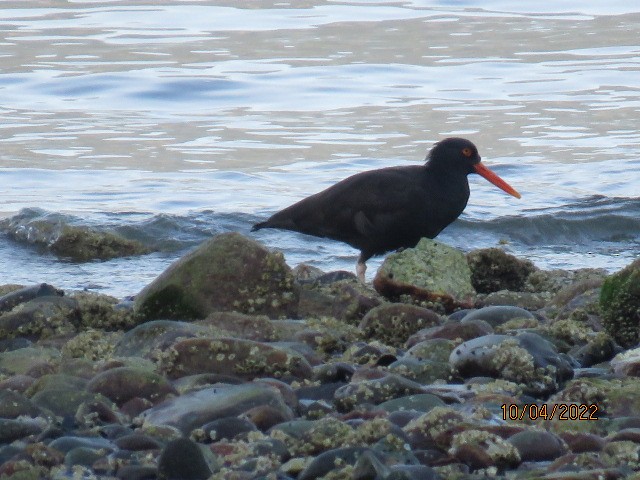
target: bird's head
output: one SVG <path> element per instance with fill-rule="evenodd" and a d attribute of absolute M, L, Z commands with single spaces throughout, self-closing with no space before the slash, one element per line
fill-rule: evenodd
<path fill-rule="evenodd" d="M 434 169 L 455 172 L 453 171 L 461 172 L 465 174 L 476 173 L 480 175 L 507 193 L 517 198 L 522 197 L 519 193 L 481 162 L 481 158 L 475 145 L 467 139 L 455 137 L 451 137 L 443 140 L 435 144 L 429 153 L 427 159 L 427 165 Z"/>

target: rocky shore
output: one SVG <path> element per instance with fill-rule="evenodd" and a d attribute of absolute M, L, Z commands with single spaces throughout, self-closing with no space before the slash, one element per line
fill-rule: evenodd
<path fill-rule="evenodd" d="M 612 276 L 601 270 L 543 271 L 496 248 L 464 253 L 425 239 L 415 248 L 388 255 L 371 285 L 360 284 L 351 272 L 322 272 L 306 266 L 289 269 L 281 255 L 235 232 L 210 239 L 172 265 L 131 301 L 87 292 L 64 292 L 52 285 L 0 286 L 0 479 L 281 479 L 410 480 L 487 478 L 610 479 L 640 477 L 640 259 Z"/>

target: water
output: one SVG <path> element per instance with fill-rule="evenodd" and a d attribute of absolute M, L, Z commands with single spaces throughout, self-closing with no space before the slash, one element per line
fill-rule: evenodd
<path fill-rule="evenodd" d="M 465 213 L 438 238 L 466 250 L 498 245 L 545 268 L 601 267 L 616 271 L 640 256 L 640 9 L 631 2 L 478 2 L 411 2 L 313 1 L 302 2 L 158 1 L 4 1 L 0 13 L 0 217 L 9 218 L 19 214 L 111 229 L 153 245 L 159 252 L 137 258 L 79 264 L 57 258 L 33 246 L 14 242 L 0 232 L 0 283 L 49 282 L 64 289 L 88 288 L 122 297 L 137 292 L 184 252 L 218 232 L 234 230 L 248 234 L 252 224 L 285 206 L 354 173 L 368 169 L 421 162 L 432 143 L 450 135 L 465 136 L 476 142 L 486 163 L 524 195 L 520 201 L 510 197 L 478 177 L 471 178 L 471 198 Z M 326 269 L 353 269 L 357 252 L 344 244 L 285 232 L 261 231 L 250 235 L 283 252 L 291 266 L 304 261 Z M 371 276 L 380 260 L 369 262 Z"/>

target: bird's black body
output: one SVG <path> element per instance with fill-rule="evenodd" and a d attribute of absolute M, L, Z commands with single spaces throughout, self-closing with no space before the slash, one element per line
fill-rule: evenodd
<path fill-rule="evenodd" d="M 460 138 L 450 138 L 437 143 L 428 155 L 426 164 L 420 166 L 392 167 L 369 171 L 354 175 L 320 192 L 310 196 L 278 212 L 264 222 L 256 224 L 252 229 L 273 228 L 284 229 L 342 241 L 362 251 L 357 265 L 364 270 L 364 262 L 371 257 L 400 248 L 414 247 L 422 237 L 434 238 L 461 214 L 466 206 L 469 196 L 468 174 L 474 172 L 481 159 L 476 148 L 470 141 Z"/>

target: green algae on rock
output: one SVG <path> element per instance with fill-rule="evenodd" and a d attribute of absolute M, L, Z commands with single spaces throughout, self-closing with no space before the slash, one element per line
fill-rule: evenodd
<path fill-rule="evenodd" d="M 638 343 L 640 336 L 640 260 L 636 260 L 622 270 L 606 278 L 602 286 L 600 298 L 600 304 L 603 326 L 622 347 L 630 347 Z"/>
<path fill-rule="evenodd" d="M 149 285 L 142 290 L 135 300 L 134 310 L 142 320 L 165 319 L 201 319 L 215 311 L 235 311 L 252 314 L 263 314 L 273 317 L 294 316 L 297 299 L 297 293 L 290 268 L 286 265 L 282 253 L 272 253 L 260 244 L 237 233 L 223 233 L 209 240 L 175 262 Z"/>
<path fill-rule="evenodd" d="M 447 312 L 456 308 L 471 306 L 471 302 L 476 293 L 471 283 L 471 272 L 464 254 L 456 249 L 430 239 L 423 238 L 416 246 L 387 256 L 377 273 L 373 283 L 376 290 L 386 297 L 391 298 L 407 295 L 415 301 L 422 301 L 438 303 L 442 304 Z"/>

